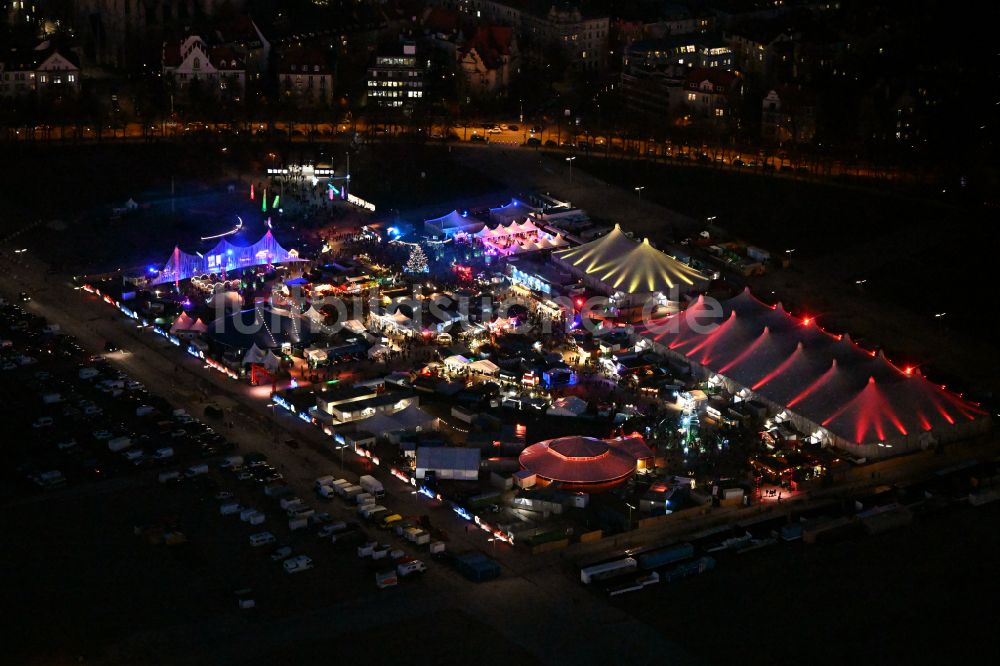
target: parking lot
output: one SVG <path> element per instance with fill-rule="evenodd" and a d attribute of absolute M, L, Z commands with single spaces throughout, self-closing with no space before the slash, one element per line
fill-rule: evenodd
<path fill-rule="evenodd" d="M 220 622 L 240 625 L 274 621 L 360 602 L 375 591 L 374 573 L 393 566 L 358 557 L 357 546 L 374 539 L 404 550 L 404 540 L 369 523 L 358 527 L 355 538 L 337 545 L 317 535 L 324 523 L 359 522 L 355 505 L 300 493 L 316 511 L 303 529 L 292 532 L 278 497 L 268 497 L 263 489 L 281 487 L 282 475 L 259 455 L 254 463 L 223 470 L 220 464 L 236 445 L 125 374 L 107 360 L 127 351 L 97 355 L 18 305 L 4 306 L 0 323 L 4 380 L 0 387 L 5 404 L 20 414 L 12 420 L 3 482 L 5 534 L 17 535 L 5 555 L 8 590 L 22 590 L 28 603 L 19 614 L 14 651 L 49 645 L 52 659 L 151 656 L 157 647 L 138 638 L 167 626 L 182 625 L 195 641 L 201 628 L 210 636 Z M 423 607 L 430 582 L 411 575 L 402 586 L 381 592 L 405 609 L 411 603 Z M 314 568 L 291 576 L 272 553 L 283 546 L 312 560 Z M 265 521 L 255 526 L 241 520 L 239 512 L 222 515 L 220 506 L 233 503 L 260 509 Z M 378 625 L 386 618 L 382 610 L 374 614 L 357 613 L 355 626 Z M 275 540 L 255 548 L 249 537 L 266 530 Z M 456 626 L 477 627 L 476 621 L 457 615 Z M 124 656 L 106 652 L 112 644 L 115 650 L 137 651 Z M 240 610 L 239 601 L 253 600 L 253 607 Z M 60 640 L 46 640 L 55 628 Z"/>

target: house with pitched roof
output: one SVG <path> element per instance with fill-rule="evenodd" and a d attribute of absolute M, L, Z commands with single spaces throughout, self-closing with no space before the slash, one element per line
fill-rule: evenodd
<path fill-rule="evenodd" d="M 279 87 L 283 96 L 295 98 L 303 103 L 321 105 L 330 103 L 334 87 L 333 68 L 330 62 L 329 53 L 320 48 L 303 46 L 285 49 L 280 56 L 277 67 Z"/>
<path fill-rule="evenodd" d="M 506 89 L 509 84 L 512 70 L 516 69 L 517 53 L 517 44 L 513 29 L 506 26 L 485 26 L 477 29 L 457 52 L 458 63 L 470 90 L 476 94 L 495 95 Z"/>
<path fill-rule="evenodd" d="M 209 46 L 200 36 L 191 35 L 179 42 L 165 42 L 163 46 L 162 69 L 164 77 L 172 80 L 178 91 L 186 91 L 193 81 L 202 81 L 206 90 L 214 94 L 224 94 L 238 99 L 242 96 L 246 81 L 246 71 L 244 62 L 233 47 L 221 46 Z"/>
<path fill-rule="evenodd" d="M 68 51 L 62 51 L 44 42 L 32 50 L 11 50 L 0 59 L 0 97 L 11 97 L 34 92 L 41 94 L 77 94 L 80 89 L 80 68 L 75 59 Z"/>

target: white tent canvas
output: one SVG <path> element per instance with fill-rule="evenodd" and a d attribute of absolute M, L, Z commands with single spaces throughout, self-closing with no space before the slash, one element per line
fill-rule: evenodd
<path fill-rule="evenodd" d="M 243 364 L 258 364 L 262 363 L 265 357 L 265 353 L 253 343 L 244 356 L 243 360 Z"/>
<path fill-rule="evenodd" d="M 277 371 L 281 365 L 281 360 L 273 352 L 269 351 L 264 355 L 263 364 L 266 369 L 271 372 Z"/>

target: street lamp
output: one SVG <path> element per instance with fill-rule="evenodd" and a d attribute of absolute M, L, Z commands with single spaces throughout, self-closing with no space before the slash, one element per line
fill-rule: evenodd
<path fill-rule="evenodd" d="M 645 190 L 645 186 L 638 186 L 634 188 L 637 193 L 638 200 L 641 204 L 641 193 L 644 188 Z"/>
<path fill-rule="evenodd" d="M 628 524 L 630 530 L 632 526 L 632 511 L 637 508 L 626 501 L 626 505 L 629 509 L 628 520 Z"/>
<path fill-rule="evenodd" d="M 572 184 L 573 168 L 573 162 L 576 158 L 576 155 L 571 157 L 567 157 L 566 160 L 569 164 L 569 180 Z"/>

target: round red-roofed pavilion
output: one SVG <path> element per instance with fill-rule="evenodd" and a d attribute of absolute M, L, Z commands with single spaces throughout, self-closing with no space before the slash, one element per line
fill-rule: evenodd
<path fill-rule="evenodd" d="M 606 440 L 577 436 L 570 436 L 539 442 L 528 447 L 521 454 L 519 460 L 522 467 L 536 475 L 538 485 L 554 485 L 569 491 L 602 492 L 626 482 L 635 472 L 640 462 L 652 458 L 652 453 L 640 437 Z"/>

